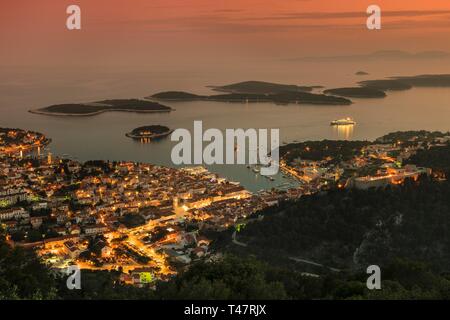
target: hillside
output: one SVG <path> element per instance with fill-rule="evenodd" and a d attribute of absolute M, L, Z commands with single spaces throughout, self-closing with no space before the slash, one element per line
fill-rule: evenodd
<path fill-rule="evenodd" d="M 273 264 L 285 264 L 290 256 L 339 269 L 357 270 L 372 264 L 384 266 L 399 258 L 409 259 L 429 263 L 438 270 L 450 272 L 450 240 L 448 236 L 450 232 L 450 184 L 446 182 L 434 182 L 424 179 L 417 185 L 410 182 L 401 187 L 367 191 L 353 190 L 336 190 L 323 194 L 306 196 L 293 203 L 287 203 L 277 210 L 268 210 L 263 220 L 248 224 L 238 235 L 239 241 L 248 244 L 245 248 L 229 245 L 229 249 L 244 254 L 252 254 Z"/>

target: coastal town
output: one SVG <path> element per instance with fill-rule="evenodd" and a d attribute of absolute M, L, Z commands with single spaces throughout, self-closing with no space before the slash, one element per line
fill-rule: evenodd
<path fill-rule="evenodd" d="M 238 183 L 229 181 L 210 172 L 201 166 L 178 169 L 131 162 L 113 162 L 93 161 L 82 163 L 72 160 L 55 157 L 50 153 L 44 154 L 39 151 L 49 142 L 43 135 L 16 129 L 6 129 L 1 132 L 0 179 L 0 221 L 8 233 L 8 239 L 11 244 L 35 249 L 43 260 L 54 268 L 62 269 L 74 263 L 85 269 L 106 270 L 123 270 L 123 282 L 139 285 L 155 279 L 165 279 L 176 273 L 177 269 L 187 265 L 193 261 L 210 255 L 209 245 L 211 241 L 204 234 L 225 230 L 253 213 L 277 202 L 277 194 L 271 191 L 254 196 Z M 25 154 L 32 149 L 37 152 Z M 142 279 L 142 273 L 148 276 Z"/>
<path fill-rule="evenodd" d="M 211 246 L 213 234 L 239 226 L 255 213 L 284 201 L 331 188 L 352 188 L 365 189 L 403 183 L 406 178 L 418 179 L 420 175 L 433 175 L 430 169 L 403 163 L 419 150 L 450 143 L 449 134 L 431 135 L 427 133 L 387 136 L 372 143 L 334 142 L 323 141 L 318 144 L 301 143 L 283 151 L 280 167 L 284 175 L 291 176 L 299 181 L 299 186 L 288 190 L 268 190 L 253 194 L 239 184 L 210 172 L 203 166 L 189 167 L 178 169 L 134 162 L 89 161 L 84 163 L 57 157 L 43 150 L 51 141 L 40 133 L 16 129 L 0 129 L 0 223 L 7 232 L 10 245 L 35 249 L 41 259 L 54 269 L 61 270 L 76 263 L 81 269 L 104 270 L 117 270 L 122 272 L 121 281 L 137 286 L 150 285 L 156 280 L 166 280 L 196 260 L 216 258 Z M 336 145 L 343 151 L 344 157 L 335 151 Z"/>
<path fill-rule="evenodd" d="M 419 167 L 407 160 L 419 151 L 448 145 L 450 141 L 450 133 L 431 133 L 424 131 L 410 132 L 401 132 L 390 134 L 378 139 L 374 143 L 353 141 L 335 141 L 307 142 L 289 146 L 291 150 L 286 150 L 280 164 L 280 169 L 286 174 L 294 177 L 302 182 L 304 188 L 312 192 L 335 187 L 340 189 L 349 188 L 354 188 L 363 190 L 401 184 L 408 178 L 418 180 L 421 175 L 434 176 L 440 179 L 446 178 L 440 173 L 434 172 L 429 168 Z"/>

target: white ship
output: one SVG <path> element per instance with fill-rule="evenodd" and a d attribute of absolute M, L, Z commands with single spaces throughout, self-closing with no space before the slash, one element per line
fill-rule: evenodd
<path fill-rule="evenodd" d="M 343 119 L 333 120 L 331 123 L 332 126 L 351 125 L 356 125 L 356 121 L 355 121 L 351 118 L 350 117 Z"/>

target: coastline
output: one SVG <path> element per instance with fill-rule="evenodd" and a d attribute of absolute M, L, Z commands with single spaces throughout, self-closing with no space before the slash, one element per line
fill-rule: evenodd
<path fill-rule="evenodd" d="M 9 150 L 1 149 L 0 147 L 0 153 L 10 154 L 22 151 L 23 152 L 28 152 L 39 147 L 44 148 L 51 144 L 52 140 L 51 138 L 45 138 L 45 140 L 40 144 L 36 145 L 34 144 L 18 147 L 14 150 Z"/>

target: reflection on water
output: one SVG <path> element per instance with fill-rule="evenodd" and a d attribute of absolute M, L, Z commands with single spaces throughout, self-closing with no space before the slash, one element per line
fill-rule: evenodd
<path fill-rule="evenodd" d="M 141 144 L 147 144 L 151 142 L 151 139 L 149 138 L 141 138 L 140 140 Z"/>
<path fill-rule="evenodd" d="M 339 140 L 349 140 L 353 139 L 354 131 L 354 125 L 340 125 L 338 126 L 333 126 L 333 129 L 334 137 Z"/>
<path fill-rule="evenodd" d="M 159 143 L 163 141 L 163 140 L 167 138 L 167 136 L 163 136 L 165 137 L 149 137 L 133 138 L 134 141 L 139 143 L 142 144 Z"/>

